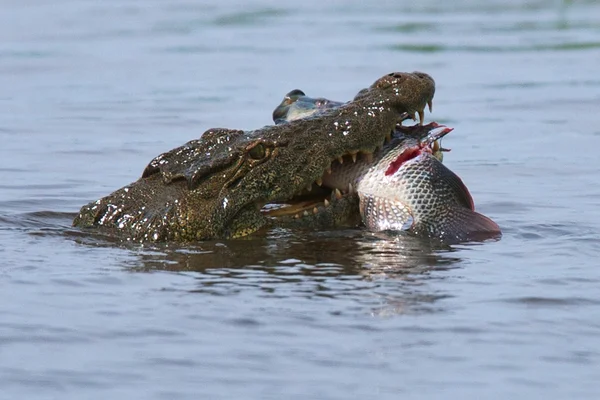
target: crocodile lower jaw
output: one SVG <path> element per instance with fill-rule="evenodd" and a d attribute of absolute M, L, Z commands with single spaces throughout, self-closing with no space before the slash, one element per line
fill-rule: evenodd
<path fill-rule="evenodd" d="M 313 214 L 316 215 L 325 208 L 329 207 L 333 202 L 341 199 L 348 194 L 355 193 L 351 185 L 342 190 L 329 188 L 321 186 L 323 179 L 319 178 L 308 187 L 304 189 L 290 199 L 282 202 L 269 203 L 259 208 L 263 215 L 270 218 L 277 218 L 293 216 L 299 218 Z M 334 164 L 352 163 L 363 157 L 370 163 L 373 159 L 373 153 L 367 152 L 353 152 L 337 158 L 332 162 L 332 166 L 323 173 L 329 175 Z"/>
<path fill-rule="evenodd" d="M 295 218 L 300 218 L 304 216 L 315 215 L 322 211 L 341 198 L 342 198 L 351 191 L 341 191 L 337 189 L 332 190 L 327 188 L 317 188 L 310 192 L 314 193 L 304 193 L 295 197 L 288 201 L 279 203 L 269 203 L 261 208 L 261 213 L 266 217 L 275 219 L 292 216 Z"/>

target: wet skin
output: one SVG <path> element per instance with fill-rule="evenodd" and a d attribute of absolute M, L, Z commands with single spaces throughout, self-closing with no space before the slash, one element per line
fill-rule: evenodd
<path fill-rule="evenodd" d="M 384 76 L 358 94 L 354 100 L 338 108 L 324 111 L 315 116 L 248 132 L 221 128 L 207 130 L 200 138 L 156 157 L 145 169 L 141 178 L 103 198 L 84 206 L 73 222 L 74 226 L 100 230 L 134 241 L 190 241 L 218 238 L 233 238 L 248 235 L 262 228 L 276 225 L 327 227 L 348 223 L 347 213 L 339 210 L 356 209 L 352 199 L 324 208 L 324 196 L 331 196 L 331 191 L 317 189 L 314 183 L 319 183 L 333 161 L 348 155 L 371 154 L 384 143 L 402 113 L 421 114 L 434 95 L 436 83 L 425 73 L 392 73 Z M 301 206 L 282 207 L 271 209 L 264 205 L 293 203 L 306 199 L 307 187 L 322 194 L 303 202 Z M 305 219 L 297 217 L 299 212 L 310 215 Z"/>

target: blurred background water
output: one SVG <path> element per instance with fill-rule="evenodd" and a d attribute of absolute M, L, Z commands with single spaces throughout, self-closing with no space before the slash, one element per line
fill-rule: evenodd
<path fill-rule="evenodd" d="M 381 399 L 464 398 L 597 399 L 600 395 L 600 232 L 600 164 L 597 149 L 600 145 L 600 3 L 596 1 L 325 1 L 280 2 L 258 1 L 163 1 L 3 0 L 0 18 L 0 399 L 200 399 Z M 210 127 L 253 129 L 270 123 L 271 111 L 288 91 L 298 87 L 310 95 L 346 100 L 386 72 L 417 70 L 429 72 L 438 82 L 432 119 L 456 128 L 443 144 L 453 149 L 444 162 L 467 183 L 478 209 L 498 222 L 505 234 L 501 241 L 436 250 L 413 238 L 369 234 L 359 229 L 324 232 L 273 231 L 244 240 L 204 242 L 182 248 L 172 245 L 123 247 L 80 234 L 69 226 L 78 208 L 138 178 L 151 158 L 198 136 Z"/>

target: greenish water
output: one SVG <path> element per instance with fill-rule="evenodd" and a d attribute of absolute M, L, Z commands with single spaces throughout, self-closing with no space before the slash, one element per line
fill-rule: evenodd
<path fill-rule="evenodd" d="M 0 399 L 141 399 L 383 399 L 464 398 L 597 399 L 600 395 L 600 271 L 597 260 L 600 249 L 599 111 L 600 105 L 600 3 L 593 1 L 538 1 L 376 2 L 347 1 L 284 3 L 265 2 L 121 1 L 92 2 L 60 0 L 52 2 L 4 1 L 0 15 L 0 302 Z M 127 247 L 69 228 L 78 208 L 138 178 L 151 158 L 196 137 L 210 127 L 253 129 L 270 123 L 271 111 L 288 91 L 298 87 L 310 95 L 346 100 L 386 72 L 415 70 L 429 72 L 438 82 L 432 119 L 456 128 L 443 142 L 452 149 L 443 161 L 470 187 L 477 209 L 497 221 L 505 233 L 501 241 L 434 249 L 414 238 L 370 234 L 359 229 L 322 232 L 273 231 L 246 240 L 205 242 L 181 248 L 173 245 Z"/>

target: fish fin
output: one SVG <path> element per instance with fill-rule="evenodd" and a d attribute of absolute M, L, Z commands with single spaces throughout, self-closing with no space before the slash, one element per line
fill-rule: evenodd
<path fill-rule="evenodd" d="M 442 181 L 445 187 L 447 185 L 452 192 L 455 199 L 458 203 L 471 210 L 474 210 L 474 201 L 468 189 L 460 177 L 459 177 L 441 162 L 437 162 L 436 165 L 437 170 L 435 175 L 438 181 Z"/>
<path fill-rule="evenodd" d="M 372 231 L 395 230 L 407 230 L 414 221 L 409 208 L 401 202 L 395 201 L 382 197 L 366 194 L 360 195 L 360 213 L 365 226 Z"/>
<path fill-rule="evenodd" d="M 417 222 L 409 229 L 414 233 L 440 239 L 446 243 L 451 244 L 470 241 L 481 241 L 496 238 L 500 238 L 502 235 L 500 228 L 493 220 L 479 213 L 464 207 L 453 206 L 446 209 L 440 217 L 434 221 L 429 223 L 421 223 Z"/>

